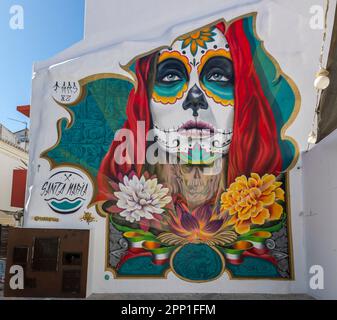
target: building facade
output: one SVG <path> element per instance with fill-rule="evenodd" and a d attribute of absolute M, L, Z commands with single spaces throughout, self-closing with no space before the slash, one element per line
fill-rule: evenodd
<path fill-rule="evenodd" d="M 0 197 L 0 211 L 13 214 L 19 211 L 22 211 L 24 206 L 25 188 L 25 183 L 29 157 L 28 154 L 29 147 L 28 136 L 28 130 L 26 129 L 16 132 L 12 132 L 4 126 L 0 124 L 0 164 L 1 162 L 0 173 L 1 188 Z"/>
<path fill-rule="evenodd" d="M 308 276 L 306 263 L 305 230 L 301 160 L 300 153 L 306 149 L 314 110 L 313 105 L 316 95 L 313 82 L 320 50 L 321 31 L 311 27 L 313 18 L 311 9 L 318 1 L 221 1 L 129 1 L 111 4 L 108 0 L 97 1 L 87 0 L 86 33 L 84 40 L 49 60 L 35 64 L 32 101 L 32 139 L 34 146 L 30 151 L 25 228 L 90 230 L 87 293 L 124 292 L 215 292 L 298 293 L 307 291 Z M 170 155 L 178 153 L 187 166 L 178 167 L 159 167 L 142 158 L 154 141 L 159 143 L 159 149 Z M 119 134 L 122 128 L 130 129 L 137 139 L 125 144 L 125 150 L 139 157 L 135 162 L 116 163 L 114 156 L 124 140 Z M 211 129 L 215 144 L 207 148 L 208 139 L 201 131 Z M 203 174 L 205 167 L 215 168 L 220 162 L 221 174 Z M 148 144 L 139 142 L 151 129 L 156 138 Z M 165 136 L 168 132 L 175 134 L 172 141 Z M 137 128 L 137 121 L 143 122 L 144 128 Z M 207 192 L 198 192 L 205 184 Z M 196 141 L 201 134 L 204 144 Z M 330 16 L 333 21 L 335 1 Z"/>

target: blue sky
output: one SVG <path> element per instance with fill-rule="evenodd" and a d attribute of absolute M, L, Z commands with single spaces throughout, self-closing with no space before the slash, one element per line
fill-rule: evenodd
<path fill-rule="evenodd" d="M 27 118 L 16 111 L 16 106 L 21 105 L 30 104 L 31 88 L 32 68 L 33 62 L 47 59 L 60 52 L 83 38 L 84 22 L 84 0 L 0 0 L 0 38 L 1 42 L 0 59 L 0 70 L 1 74 L 0 81 L 0 122 L 10 129 L 16 131 L 24 128 L 24 124 L 14 122 L 7 118 L 12 118 L 23 121 L 27 121 Z M 10 9 L 13 5 L 19 5 L 23 7 L 24 13 L 24 30 L 11 30 L 9 22 L 11 18 Z"/>

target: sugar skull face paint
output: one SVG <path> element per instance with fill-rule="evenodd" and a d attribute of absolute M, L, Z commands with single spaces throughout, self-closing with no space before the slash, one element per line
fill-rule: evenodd
<path fill-rule="evenodd" d="M 192 164 L 213 162 L 217 158 L 228 152 L 233 133 L 234 105 L 234 74 L 231 54 L 229 46 L 225 37 L 218 29 L 209 27 L 182 37 L 175 41 L 172 47 L 161 51 L 157 63 L 153 91 L 150 106 L 155 133 L 159 145 L 169 153 L 179 153 L 180 157 Z"/>

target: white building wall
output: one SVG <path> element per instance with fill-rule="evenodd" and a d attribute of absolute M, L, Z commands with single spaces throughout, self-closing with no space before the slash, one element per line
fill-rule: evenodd
<path fill-rule="evenodd" d="M 4 141 L 5 141 L 11 144 L 17 144 L 17 138 L 15 134 L 14 134 L 8 129 L 2 125 L 0 123 L 0 138 Z"/>
<path fill-rule="evenodd" d="M 15 211 L 20 209 L 10 206 L 11 200 L 12 186 L 13 170 L 20 168 L 26 168 L 22 160 L 26 163 L 28 163 L 28 154 L 0 140 L 0 210 L 11 211 Z"/>
<path fill-rule="evenodd" d="M 308 275 L 311 266 L 319 266 L 323 267 L 324 275 L 323 279 L 324 289 L 311 289 L 309 280 L 307 283 L 308 292 L 312 295 L 320 299 L 337 299 L 337 231 L 336 233 L 337 220 L 337 130 L 317 145 L 309 152 L 304 154 L 303 159 L 303 175 L 304 197 L 305 210 L 304 211 L 305 231 L 307 254 L 307 269 Z M 314 274 L 309 277 L 317 276 L 317 269 Z"/>

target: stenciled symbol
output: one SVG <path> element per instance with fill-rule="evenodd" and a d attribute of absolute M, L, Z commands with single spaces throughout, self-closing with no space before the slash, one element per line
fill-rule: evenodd
<path fill-rule="evenodd" d="M 89 197 L 91 192 L 90 184 L 84 176 L 78 173 L 73 171 L 63 170 L 64 171 L 59 171 L 51 175 L 47 181 L 42 185 L 41 190 L 41 195 L 51 209 L 55 212 L 61 214 L 71 214 L 76 212 L 83 207 L 84 204 Z"/>
<path fill-rule="evenodd" d="M 88 212 L 85 212 L 83 216 L 80 219 L 80 221 L 84 221 L 87 222 L 88 225 L 93 222 L 97 222 L 96 218 L 94 217 L 92 213 Z"/>
<path fill-rule="evenodd" d="M 52 81 L 51 89 L 52 95 L 55 100 L 60 103 L 65 104 L 71 104 L 75 102 L 78 98 L 80 94 L 80 85 L 78 81 L 70 80 L 57 80 L 53 82 Z"/>

